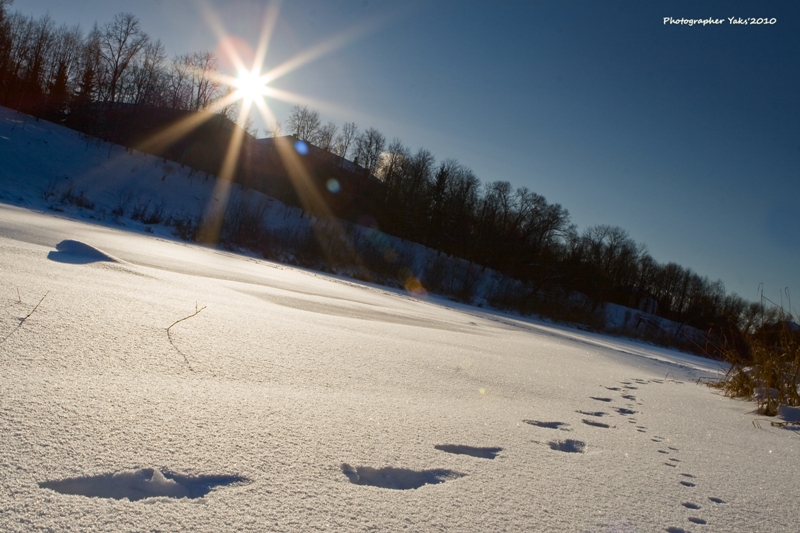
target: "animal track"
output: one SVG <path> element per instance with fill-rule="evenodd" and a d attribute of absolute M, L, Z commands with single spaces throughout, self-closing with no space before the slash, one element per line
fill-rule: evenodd
<path fill-rule="evenodd" d="M 599 397 L 589 397 L 592 399 L 598 401 L 607 402 L 611 402 L 612 400 L 611 398 Z"/>
<path fill-rule="evenodd" d="M 611 426 L 607 424 L 587 419 L 582 419 L 582 423 L 592 426 L 604 428 L 610 428 Z"/>
<path fill-rule="evenodd" d="M 677 465 L 671 463 L 665 462 L 667 463 L 663 463 L 667 466 L 672 467 L 676 467 Z M 683 484 L 684 484 L 684 482 L 680 482 Z"/>
<path fill-rule="evenodd" d="M 695 517 L 689 517 L 688 520 L 693 523 L 703 525 L 707 524 L 707 521 L 703 519 Z"/>
<path fill-rule="evenodd" d="M 665 528 L 665 530 L 669 533 L 692 533 L 680 527 L 671 527 L 673 526 Z"/>
<path fill-rule="evenodd" d="M 608 414 L 608 413 L 600 411 L 594 411 L 594 412 L 578 410 L 577 413 L 589 416 L 600 417 L 609 415 Z"/>
<path fill-rule="evenodd" d="M 548 444 L 552 450 L 560 451 L 570 453 L 585 453 L 585 443 L 581 441 L 570 439 L 562 441 L 550 441 Z"/>
<path fill-rule="evenodd" d="M 726 503 L 725 501 L 719 498 L 713 497 L 709 497 L 708 499 L 713 502 L 718 504 L 722 504 Z"/>
<path fill-rule="evenodd" d="M 634 401 L 636 400 L 636 397 L 632 395 L 626 394 L 621 395 L 622 398 Z"/>
<path fill-rule="evenodd" d="M 489 459 L 494 459 L 503 448 L 497 447 L 475 447 L 463 445 L 435 445 L 434 448 L 438 450 L 453 454 L 459 454 L 468 455 L 474 457 Z"/>
<path fill-rule="evenodd" d="M 671 458 L 668 460 L 675 462 L 680 462 L 680 460 L 675 458 Z"/>
<path fill-rule="evenodd" d="M 437 484 L 464 476 L 464 474 L 444 469 L 434 469 L 417 471 L 403 468 L 387 467 L 378 469 L 364 466 L 353 467 L 344 462 L 341 466 L 343 474 L 347 476 L 351 483 L 359 485 L 366 485 L 389 489 L 400 490 L 416 489 L 425 485 Z"/>
<path fill-rule="evenodd" d="M 534 420 L 523 420 L 525 423 L 539 427 L 551 429 L 559 429 L 563 431 L 570 431 L 568 428 L 569 424 L 561 422 L 546 422 Z"/>
<path fill-rule="evenodd" d="M 658 450 L 658 453 L 666 454 L 670 453 L 664 450 Z"/>
<path fill-rule="evenodd" d="M 625 415 L 632 415 L 637 413 L 637 411 L 631 409 L 619 407 L 615 407 L 617 408 L 613 408 L 618 414 Z"/>
<path fill-rule="evenodd" d="M 693 483 L 685 481 L 680 481 L 680 484 L 685 486 L 688 487 L 694 487 L 697 486 Z M 676 466 L 671 464 L 668 466 Z M 667 464 L 669 464 L 668 462 Z"/>
<path fill-rule="evenodd" d="M 693 478 L 696 477 L 692 475 L 687 473 L 682 473 L 679 475 L 689 478 Z"/>
<path fill-rule="evenodd" d="M 622 390 L 618 387 L 604 387 L 608 390 L 615 391 L 617 391 Z"/>
<path fill-rule="evenodd" d="M 683 502 L 682 505 L 687 508 L 695 510 L 697 510 L 701 508 L 701 506 L 691 502 Z"/>
<path fill-rule="evenodd" d="M 668 447 L 670 446 L 666 447 L 670 450 L 674 451 L 678 451 L 678 449 L 673 447 Z"/>
<path fill-rule="evenodd" d="M 165 470 L 145 468 L 136 470 L 73 478 L 55 481 L 47 481 L 39 483 L 40 488 L 47 488 L 63 494 L 115 499 L 127 499 L 134 501 L 154 497 L 189 498 L 202 498 L 215 487 L 246 481 L 244 477 L 233 475 L 184 475 Z"/>

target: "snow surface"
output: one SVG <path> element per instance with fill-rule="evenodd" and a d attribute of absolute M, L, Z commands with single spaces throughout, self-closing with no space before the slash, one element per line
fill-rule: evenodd
<path fill-rule="evenodd" d="M 0 463 L 0 531 L 577 531 L 796 531 L 800 435 L 794 430 L 758 422 L 753 403 L 729 400 L 695 381 L 721 372 L 716 362 L 632 341 L 584 332 L 435 298 L 419 299 L 401 292 L 172 240 L 166 232 L 155 235 L 65 217 L 88 214 L 42 212 L 0 203 Z M 0 189 L 6 201 L 42 208 L 34 182 L 42 170 L 17 163 L 13 153 L 0 145 Z"/>

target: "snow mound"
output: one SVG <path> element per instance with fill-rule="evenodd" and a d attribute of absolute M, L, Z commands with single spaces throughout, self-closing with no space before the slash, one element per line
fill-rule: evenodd
<path fill-rule="evenodd" d="M 367 485 L 383 488 L 399 490 L 415 489 L 428 484 L 439 484 L 451 479 L 455 479 L 465 475 L 450 470 L 442 469 L 423 470 L 417 471 L 403 468 L 387 467 L 379 469 L 364 466 L 354 467 L 344 463 L 341 468 L 352 484 Z"/>
<path fill-rule="evenodd" d="M 155 497 L 188 498 L 199 498 L 205 496 L 214 486 L 225 485 L 245 480 L 239 476 L 221 475 L 194 476 L 182 475 L 150 468 L 139 469 L 95 476 L 74 478 L 39 483 L 39 487 L 50 489 L 63 494 L 116 499 L 127 499 L 134 501 Z"/>
<path fill-rule="evenodd" d="M 87 244 L 81 242 L 72 240 L 64 240 L 56 245 L 57 252 L 49 252 L 48 259 L 59 262 L 75 264 L 84 264 L 104 261 L 118 263 L 119 260 Z"/>

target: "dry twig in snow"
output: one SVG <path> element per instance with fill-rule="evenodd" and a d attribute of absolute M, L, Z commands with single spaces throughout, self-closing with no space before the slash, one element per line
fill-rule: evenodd
<path fill-rule="evenodd" d="M 5 337 L 0 342 L 0 344 L 4 343 L 11 335 L 19 329 L 22 325 L 38 308 L 42 302 L 49 293 L 49 290 L 31 311 L 25 317 L 21 319 L 18 325 Z"/>
<path fill-rule="evenodd" d="M 194 371 L 190 364 L 186 355 L 177 348 L 172 340 L 170 331 L 172 327 L 181 322 L 190 318 L 194 317 L 207 307 L 199 308 L 196 301 L 196 311 L 192 314 L 180 319 L 176 321 L 167 328 L 168 339 L 175 350 L 183 356 L 186 363 L 190 370 Z"/>

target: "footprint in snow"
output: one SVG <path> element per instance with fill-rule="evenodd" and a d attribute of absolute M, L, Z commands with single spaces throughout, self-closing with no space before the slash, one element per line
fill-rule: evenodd
<path fill-rule="evenodd" d="M 695 517 L 689 517 L 688 520 L 693 523 L 701 525 L 703 525 L 707 524 L 707 521 L 703 519 Z"/>
<path fill-rule="evenodd" d="M 632 415 L 637 413 L 637 411 L 631 409 L 619 407 L 614 407 L 616 408 L 612 408 L 619 414 L 624 415 Z"/>
<path fill-rule="evenodd" d="M 497 447 L 475 447 L 464 445 L 453 445 L 448 444 L 444 445 L 435 445 L 434 448 L 438 450 L 453 454 L 469 455 L 473 457 L 489 459 L 494 459 L 503 448 Z"/>
<path fill-rule="evenodd" d="M 663 450 L 658 450 L 658 453 L 664 454 L 668 454 L 670 452 Z"/>
<path fill-rule="evenodd" d="M 559 429 L 563 431 L 572 431 L 568 428 L 569 424 L 561 422 L 553 421 L 555 422 L 549 422 L 533 420 L 523 420 L 525 423 L 539 427 L 551 429 Z"/>
<path fill-rule="evenodd" d="M 41 488 L 51 489 L 62 494 L 101 498 L 139 500 L 155 497 L 186 498 L 202 498 L 215 487 L 247 481 L 244 477 L 233 475 L 184 475 L 165 470 L 149 468 L 142 469 L 44 482 L 38 483 Z"/>
<path fill-rule="evenodd" d="M 675 458 L 671 458 L 668 460 L 675 462 L 680 462 L 680 460 Z"/>
<path fill-rule="evenodd" d="M 725 502 L 725 501 L 719 498 L 713 497 L 709 497 L 708 499 L 713 502 L 717 504 L 724 504 Z"/>
<path fill-rule="evenodd" d="M 701 506 L 692 502 L 682 502 L 681 506 L 682 505 L 687 508 L 695 510 L 701 509 Z"/>
<path fill-rule="evenodd" d="M 550 441 L 548 444 L 552 450 L 554 450 L 569 453 L 585 453 L 585 443 L 581 441 L 570 439 L 562 441 Z"/>
<path fill-rule="evenodd" d="M 589 397 L 592 399 L 598 401 L 607 402 L 611 402 L 612 400 L 611 398 L 599 397 Z"/>
<path fill-rule="evenodd" d="M 693 474 L 684 473 L 679 474 L 684 477 L 690 478 L 694 478 L 696 476 L 691 475 Z"/>
<path fill-rule="evenodd" d="M 632 395 L 628 394 L 625 394 L 621 395 L 622 398 L 634 401 L 636 400 L 636 397 Z"/>
<path fill-rule="evenodd" d="M 670 450 L 674 451 L 678 451 L 678 449 L 673 447 L 668 447 L 670 446 L 666 447 Z"/>
<path fill-rule="evenodd" d="M 671 527 L 673 526 L 665 528 L 665 530 L 669 533 L 691 533 L 691 532 L 682 528 L 678 527 Z"/>
<path fill-rule="evenodd" d="M 600 411 L 587 411 L 577 410 L 576 412 L 584 415 L 598 417 L 606 416 L 609 414 L 608 413 Z"/>
<path fill-rule="evenodd" d="M 367 485 L 386 489 L 403 490 L 416 489 L 425 485 L 432 485 L 441 483 L 464 476 L 464 474 L 444 469 L 436 469 L 415 471 L 410 469 L 390 467 L 377 468 L 362 466 L 354 467 L 344 462 L 341 467 L 343 473 L 351 483 L 359 485 Z"/>
<path fill-rule="evenodd" d="M 581 419 L 584 424 L 596 427 L 605 428 L 610 428 L 611 426 L 607 424 L 587 419 Z"/>
<path fill-rule="evenodd" d="M 674 467 L 678 466 L 672 463 L 667 462 L 663 464 L 667 465 L 665 466 Z M 683 484 L 685 484 L 685 482 L 680 482 Z"/>
<path fill-rule="evenodd" d="M 613 391 L 619 391 L 622 390 L 618 387 L 604 387 L 608 390 Z"/>
<path fill-rule="evenodd" d="M 687 487 L 694 487 L 697 486 L 693 483 L 685 481 L 680 481 L 680 484 Z M 667 464 L 669 464 L 669 466 L 675 466 L 668 463 L 664 463 Z"/>

